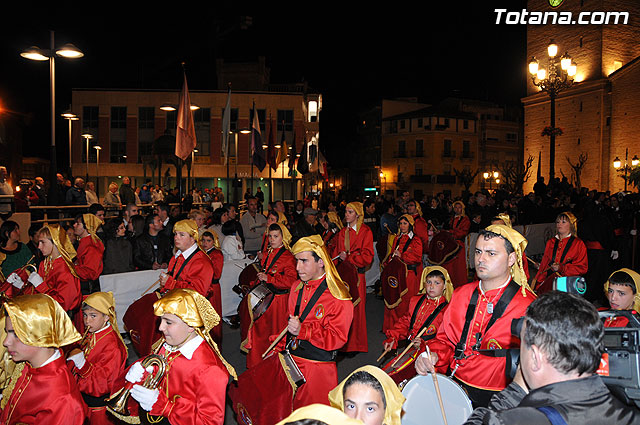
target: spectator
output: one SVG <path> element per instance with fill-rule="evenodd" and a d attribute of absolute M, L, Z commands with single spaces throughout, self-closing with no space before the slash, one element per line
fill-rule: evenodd
<path fill-rule="evenodd" d="M 36 193 L 31 188 L 31 182 L 27 179 L 21 179 L 19 187 L 20 190 L 15 193 L 14 198 L 15 208 L 15 212 L 28 212 L 30 206 L 38 204 L 38 198 Z"/>
<path fill-rule="evenodd" d="M 33 188 L 33 189 L 36 193 L 38 195 L 39 201 L 38 205 L 47 205 L 47 197 L 45 185 L 44 180 L 42 177 L 36 177 L 35 180 L 35 184 Z"/>
<path fill-rule="evenodd" d="M 131 186 L 131 182 L 129 177 L 123 177 L 121 185 L 119 189 L 119 193 L 122 204 L 136 204 L 135 193 Z"/>
<path fill-rule="evenodd" d="M 222 241 L 224 239 L 224 235 L 221 229 L 223 224 L 227 222 L 229 219 L 228 209 L 221 207 L 214 210 L 211 217 L 212 219 L 212 224 L 207 230 L 215 232 L 218 236 L 218 240 Z"/>
<path fill-rule="evenodd" d="M 90 205 L 99 203 L 99 200 L 97 195 L 95 191 L 95 186 L 94 182 L 87 182 L 85 191 L 87 203 Z"/>
<path fill-rule="evenodd" d="M 122 204 L 121 199 L 118 193 L 118 186 L 115 182 L 111 182 L 109 186 L 109 190 L 105 196 L 103 200 L 104 205 L 107 206 L 117 207 L 121 207 Z"/>
<path fill-rule="evenodd" d="M 6 220 L 0 227 L 0 258 L 4 257 L 0 264 L 3 277 L 7 277 L 13 272 L 29 263 L 35 264 L 32 258 L 34 255 L 28 247 L 20 241 L 20 229 L 18 224 L 11 220 Z"/>
<path fill-rule="evenodd" d="M 143 205 L 144 204 L 148 204 L 152 202 L 152 195 L 148 185 L 144 184 L 141 188 L 139 194 L 139 198 Z"/>
<path fill-rule="evenodd" d="M 57 199 L 51 201 L 53 205 L 57 204 L 58 205 L 64 205 L 66 198 L 66 193 L 69 188 L 65 184 L 66 182 L 62 174 L 58 173 L 56 175 L 56 186 L 57 190 L 56 191 Z"/>
<path fill-rule="evenodd" d="M 374 198 L 367 198 L 363 204 L 364 212 L 364 222 L 371 230 L 373 235 L 374 241 L 378 241 L 380 231 L 379 218 L 376 212 L 376 204 Z"/>
<path fill-rule="evenodd" d="M 266 219 L 264 215 L 258 213 L 258 199 L 254 197 L 249 199 L 247 205 L 248 211 L 241 217 L 240 222 L 242 225 L 246 244 L 244 245 L 245 251 L 249 254 L 256 254 L 259 249 L 260 249 L 263 235 L 266 229 Z"/>
<path fill-rule="evenodd" d="M 87 199 L 84 187 L 86 182 L 81 178 L 77 178 L 74 180 L 74 184 L 66 193 L 66 205 L 87 205 Z"/>
<path fill-rule="evenodd" d="M 125 236 L 126 232 L 126 228 L 121 218 L 115 218 L 108 221 L 105 225 L 105 230 L 106 238 L 103 267 L 103 274 L 123 273 L 135 270 L 133 262 L 133 249 L 131 244 Z"/>
<path fill-rule="evenodd" d="M 246 256 L 240 239 L 237 235 L 235 231 L 235 226 L 232 221 L 228 221 L 222 225 L 222 232 L 224 236 L 224 239 L 222 243 L 222 250 L 225 260 L 225 261 L 232 260 L 244 259 Z"/>
<path fill-rule="evenodd" d="M 35 258 L 34 259 L 36 266 L 38 267 L 43 258 L 42 252 L 38 249 L 38 245 L 39 241 L 36 235 L 38 231 L 43 225 L 39 223 L 34 223 L 28 228 L 29 241 L 26 245 L 30 250 L 32 254 Z"/>
<path fill-rule="evenodd" d="M 233 221 L 236 227 L 236 233 L 239 235 L 244 247 L 245 241 L 244 234 L 242 226 L 239 221 L 238 212 L 236 206 L 233 204 L 227 203 L 223 206 L 228 210 L 228 214 L 229 220 Z"/>
<path fill-rule="evenodd" d="M 176 187 L 169 191 L 169 192 L 165 198 L 165 201 L 169 204 L 178 204 L 180 203 L 180 199 L 178 195 L 178 188 Z"/>
<path fill-rule="evenodd" d="M 164 194 L 162 189 L 159 185 L 155 185 L 155 189 L 151 192 L 151 199 L 152 203 L 156 203 L 164 201 Z"/>
<path fill-rule="evenodd" d="M 139 187 L 136 187 L 134 190 L 135 204 L 139 206 L 140 205 L 142 205 L 142 202 L 139 197 L 140 189 Z"/>
<path fill-rule="evenodd" d="M 295 204 L 295 209 L 293 213 L 293 222 L 296 223 L 304 219 L 304 204 L 301 200 L 297 200 Z"/>
<path fill-rule="evenodd" d="M 222 207 L 223 205 L 223 204 L 220 200 L 218 195 L 214 195 L 212 204 L 211 204 L 214 211 L 217 209 Z"/>
<path fill-rule="evenodd" d="M 148 215 L 145 221 L 145 232 L 136 238 L 133 244 L 133 255 L 134 265 L 141 270 L 151 270 L 166 269 L 169 261 L 172 255 L 171 240 L 162 232 L 163 228 L 162 222 L 158 214 L 153 213 Z"/>
<path fill-rule="evenodd" d="M 173 240 L 173 228 L 176 220 L 171 217 L 169 213 L 170 209 L 168 204 L 164 202 L 159 202 L 156 207 L 155 210 L 163 224 L 163 228 L 162 233 L 169 238 L 171 245 L 172 250 L 174 243 Z"/>
<path fill-rule="evenodd" d="M 7 175 L 7 170 L 5 166 L 0 166 L 0 195 L 14 195 L 13 190 L 10 184 L 6 181 Z M 6 214 L 11 213 L 11 198 L 0 198 L 0 214 Z"/>
<path fill-rule="evenodd" d="M 255 197 L 257 198 L 259 210 L 262 214 L 264 202 L 264 194 L 260 186 L 258 186 L 256 192 Z"/>
<path fill-rule="evenodd" d="M 192 209 L 189 213 L 188 218 L 191 219 L 195 221 L 200 235 L 205 231 L 205 226 L 204 228 L 206 215 L 205 214 L 202 210 L 196 209 Z"/>
<path fill-rule="evenodd" d="M 131 217 L 139 214 L 139 209 L 137 205 L 135 204 L 127 204 L 125 209 L 123 213 L 123 218 L 126 229 L 129 225 L 130 220 L 131 222 Z"/>
<path fill-rule="evenodd" d="M 98 203 L 95 203 L 90 205 L 88 213 L 95 215 L 104 225 L 105 221 L 105 207 Z M 105 235 L 103 227 L 104 226 L 100 226 L 96 232 L 96 233 L 104 243 L 105 241 Z"/>
<path fill-rule="evenodd" d="M 145 218 L 137 214 L 132 216 L 126 228 L 128 232 L 127 233 L 128 239 L 131 241 L 139 236 L 144 233 L 145 229 Z"/>

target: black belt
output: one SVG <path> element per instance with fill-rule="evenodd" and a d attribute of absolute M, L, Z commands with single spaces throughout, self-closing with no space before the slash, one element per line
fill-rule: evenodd
<path fill-rule="evenodd" d="M 337 353 L 337 350 L 329 351 L 321 349 L 315 346 L 309 342 L 305 340 L 296 340 L 292 345 L 291 343 L 290 352 L 291 354 L 298 357 L 310 360 L 328 362 L 335 361 Z"/>
<path fill-rule="evenodd" d="M 417 265 L 407 265 L 407 269 L 412 271 L 417 272 Z"/>
<path fill-rule="evenodd" d="M 213 280 L 212 278 L 212 284 L 220 284 L 220 279 L 218 279 L 214 278 Z"/>
<path fill-rule="evenodd" d="M 267 288 L 276 295 L 288 294 L 290 290 L 286 289 L 282 289 L 276 288 L 273 284 L 269 283 L 265 283 Z"/>
<path fill-rule="evenodd" d="M 364 274 L 366 271 L 366 267 L 359 267 L 358 266 L 357 271 L 359 274 Z"/>
<path fill-rule="evenodd" d="M 109 393 L 102 396 L 93 396 L 85 393 L 81 393 L 81 395 L 84 401 L 88 407 L 92 407 L 96 408 L 99 407 L 103 407 L 107 405 L 106 399 L 109 397 Z"/>

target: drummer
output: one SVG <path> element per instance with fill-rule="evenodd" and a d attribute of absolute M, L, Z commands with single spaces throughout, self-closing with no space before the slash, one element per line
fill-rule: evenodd
<path fill-rule="evenodd" d="M 352 300 L 354 305 L 354 316 L 349 335 L 349 339 L 343 350 L 347 352 L 367 352 L 368 348 L 365 303 L 366 299 L 366 268 L 372 263 L 374 254 L 373 241 L 373 235 L 369 227 L 364 224 L 364 213 L 362 203 L 358 202 L 352 202 L 346 205 L 345 216 L 346 226 L 339 231 L 331 256 L 334 257 L 339 256 L 341 261 L 347 261 L 357 268 L 358 275 L 357 290 L 359 299 Z"/>
<path fill-rule="evenodd" d="M 270 250 L 269 237 L 269 227 L 273 224 L 277 222 L 286 222 L 286 219 L 283 214 L 282 217 L 275 209 L 270 209 L 267 214 L 267 228 L 264 233 L 260 251 L 257 254 L 257 259 L 261 261 L 263 257 L 267 255 Z"/>
<path fill-rule="evenodd" d="M 290 289 L 297 279 L 296 260 L 289 250 L 289 244 L 292 236 L 284 224 L 277 222 L 270 225 L 268 229 L 270 250 L 261 263 L 261 271 L 257 275 L 259 283 L 265 283 L 268 289 L 275 294 L 267 310 L 260 316 L 260 320 L 251 320 L 247 338 L 240 347 L 248 350 L 247 361 L 247 368 L 251 368 L 262 360 L 262 355 L 269 345 L 269 336 L 280 333 L 283 324 L 288 320 L 287 306 Z"/>
<path fill-rule="evenodd" d="M 492 225 L 480 232 L 475 249 L 475 266 L 480 281 L 471 282 L 455 290 L 451 303 L 444 315 L 443 322 L 437 333 L 435 340 L 430 343 L 431 357 L 424 353 L 416 359 L 416 371 L 423 375 L 437 371 L 443 373 L 449 369 L 452 375 L 468 394 L 475 407 L 484 407 L 488 405 L 491 396 L 505 388 L 509 382 L 505 374 L 505 359 L 499 356 L 498 350 L 512 348 L 517 338 L 511 334 L 511 323 L 513 319 L 521 317 L 535 297 L 528 285 L 521 261 L 521 255 L 528 242 L 518 232 L 504 225 Z"/>
<path fill-rule="evenodd" d="M 85 299 L 82 306 L 82 312 L 85 328 L 87 332 L 80 344 L 81 349 L 71 350 L 68 360 L 82 396 L 89 408 L 89 422 L 93 425 L 112 424 L 116 423 L 113 417 L 107 414 L 105 399 L 111 394 L 118 390 L 115 381 L 123 372 L 127 358 L 127 349 L 120 335 L 117 324 L 115 309 L 115 301 L 112 292 L 95 292 Z"/>
<path fill-rule="evenodd" d="M 220 281 L 222 275 L 224 263 L 224 258 L 216 232 L 212 232 L 207 230 L 202 233 L 201 240 L 202 248 L 212 261 L 213 265 L 213 278 L 210 293 L 209 300 L 217 312 L 222 310 L 221 292 Z M 216 343 L 220 344 L 222 340 L 222 326 L 216 326 L 213 330 L 214 334 L 212 335 Z"/>
<path fill-rule="evenodd" d="M 422 258 L 423 246 L 420 238 L 415 236 L 413 232 L 414 218 L 407 214 L 403 214 L 398 220 L 399 233 L 394 242 L 390 251 L 391 255 L 387 257 L 384 266 L 387 266 L 392 259 L 398 258 L 407 266 L 406 281 L 407 293 L 403 295 L 400 304 L 392 308 L 385 306 L 383 325 L 383 333 L 390 329 L 404 316 L 408 313 L 409 309 L 410 299 L 417 294 L 419 290 L 418 273 L 422 273 Z"/>
<path fill-rule="evenodd" d="M 385 332 L 387 338 L 383 344 L 383 348 L 387 351 L 398 348 L 398 341 L 409 340 L 424 352 L 426 344 L 435 337 L 437 331 L 441 324 L 453 291 L 453 286 L 447 271 L 439 266 L 432 266 L 424 269 L 421 278 L 420 289 L 417 296 L 411 298 L 409 305 L 409 311 L 397 321 L 393 327 Z M 421 338 L 416 337 L 425 328 Z"/>
<path fill-rule="evenodd" d="M 501 213 L 491 219 L 491 224 L 493 225 L 497 224 L 501 224 L 506 226 L 510 228 L 513 228 L 510 215 L 506 213 Z M 530 278 L 528 262 L 526 254 L 522 251 L 522 260 L 523 268 L 528 282 Z"/>
<path fill-rule="evenodd" d="M 401 418 L 402 408 L 405 398 L 398 388 L 395 382 L 382 370 L 374 366 L 367 365 L 357 369 L 328 394 L 332 406 L 342 410 L 351 418 L 360 420 L 366 425 L 401 425 Z"/>

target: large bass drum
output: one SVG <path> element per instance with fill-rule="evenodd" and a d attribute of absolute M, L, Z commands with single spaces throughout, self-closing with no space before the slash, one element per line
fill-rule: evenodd
<path fill-rule="evenodd" d="M 461 246 L 456 240 L 452 233 L 447 231 L 441 231 L 436 233 L 429 244 L 429 248 L 427 252 L 427 258 L 429 263 L 433 265 L 441 265 L 455 257 L 460 250 Z"/>
<path fill-rule="evenodd" d="M 357 269 L 353 264 L 347 261 L 338 261 L 338 264 L 336 265 L 336 269 L 340 277 L 344 282 L 348 284 L 351 297 L 353 305 L 357 305 L 361 301 L 358 288 L 359 282 L 359 277 Z"/>
<path fill-rule="evenodd" d="M 423 376 L 419 375 L 409 381 L 404 387 L 402 393 L 407 398 L 403 406 L 404 414 L 401 421 L 402 425 L 423 425 L 426 417 L 430 425 L 445 425 L 443 419 L 432 375 Z M 473 411 L 471 401 L 461 387 L 451 379 L 438 373 L 437 377 L 448 425 L 460 425 L 464 423 Z"/>

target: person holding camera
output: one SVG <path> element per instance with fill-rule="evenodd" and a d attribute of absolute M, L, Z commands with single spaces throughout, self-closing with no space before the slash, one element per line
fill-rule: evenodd
<path fill-rule="evenodd" d="M 480 280 L 461 286 L 455 290 L 434 341 L 430 344 L 431 355 L 421 354 L 416 361 L 416 371 L 421 374 L 450 371 L 450 375 L 464 388 L 475 407 L 488 405 L 491 396 L 505 388 L 509 382 L 505 372 L 507 364 L 512 364 L 505 356 L 509 356 L 515 340 L 511 332 L 512 319 L 523 316 L 528 306 L 535 298 L 528 285 L 522 265 L 521 255 L 527 244 L 526 239 L 516 231 L 504 225 L 492 225 L 480 232 L 475 249 L 475 269 Z"/>
<path fill-rule="evenodd" d="M 625 405 L 612 395 L 600 376 L 595 373 L 601 363 L 601 358 L 604 351 L 604 327 L 595 307 L 583 298 L 559 291 L 552 291 L 541 296 L 528 307 L 521 332 L 520 359 L 520 368 L 523 379 L 519 384 L 513 383 L 493 399 L 488 409 L 476 409 L 466 424 L 598 424 L 608 423 L 623 424 L 640 424 L 640 412 L 637 408 Z"/>

